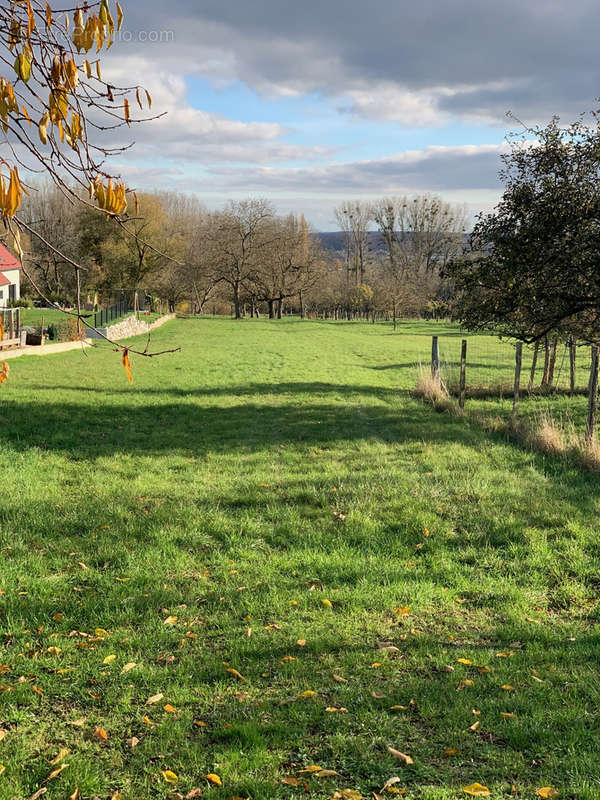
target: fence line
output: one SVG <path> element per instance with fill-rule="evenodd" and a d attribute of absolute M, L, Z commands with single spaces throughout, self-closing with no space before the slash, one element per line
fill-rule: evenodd
<path fill-rule="evenodd" d="M 128 312 L 128 303 L 122 299 L 113 305 L 94 313 L 93 316 L 93 328 L 100 328 L 108 326 L 112 321 L 124 315 Z"/>

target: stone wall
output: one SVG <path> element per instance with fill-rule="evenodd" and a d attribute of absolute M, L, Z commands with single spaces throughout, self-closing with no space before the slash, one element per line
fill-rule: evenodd
<path fill-rule="evenodd" d="M 112 326 L 98 329 L 99 333 L 112 340 L 118 340 L 146 333 L 155 328 L 159 327 L 168 321 L 175 318 L 175 314 L 168 314 L 158 319 L 151 323 L 146 322 L 142 319 L 136 320 L 135 314 Z M 87 333 L 88 338 L 102 338 L 95 330 L 88 330 Z"/>

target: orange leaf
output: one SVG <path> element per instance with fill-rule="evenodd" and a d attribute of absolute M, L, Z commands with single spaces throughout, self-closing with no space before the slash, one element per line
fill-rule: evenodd
<path fill-rule="evenodd" d="M 131 384 L 132 382 L 132 376 L 128 350 L 124 348 L 122 359 L 123 367 L 125 368 L 128 379 Z"/>

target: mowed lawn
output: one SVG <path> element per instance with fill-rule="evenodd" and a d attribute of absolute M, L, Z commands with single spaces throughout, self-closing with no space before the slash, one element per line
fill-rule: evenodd
<path fill-rule="evenodd" d="M 157 359 L 132 358 L 134 384 L 128 385 L 119 354 L 109 348 L 11 361 L 10 381 L 0 388 L 0 549 L 0 798 L 84 798 L 175 798 L 199 789 L 205 798 L 372 798 L 373 794 L 433 800 L 467 797 L 461 788 L 478 782 L 489 789 L 491 798 L 532 798 L 545 786 L 572 800 L 596 800 L 600 796 L 599 477 L 492 437 L 467 420 L 437 413 L 412 396 L 419 360 L 430 350 L 430 335 L 445 326 L 402 324 L 395 335 L 388 325 L 210 319 L 174 321 L 154 332 L 154 348 L 181 346 L 182 352 Z"/>

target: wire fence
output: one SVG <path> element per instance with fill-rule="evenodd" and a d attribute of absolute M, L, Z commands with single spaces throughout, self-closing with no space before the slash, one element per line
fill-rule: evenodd
<path fill-rule="evenodd" d="M 502 395 L 513 392 L 514 386 L 516 351 L 516 342 L 488 336 L 452 337 L 437 337 L 439 372 L 442 381 L 451 394 L 458 394 L 460 390 L 462 343 L 466 340 L 465 377 L 465 393 L 467 397 Z M 534 393 L 557 393 L 586 392 L 589 382 L 591 363 L 591 348 L 587 346 L 577 346 L 571 342 L 553 340 L 533 346 L 523 346 L 520 389 Z M 422 363 L 429 362 L 430 358 L 424 357 Z"/>

